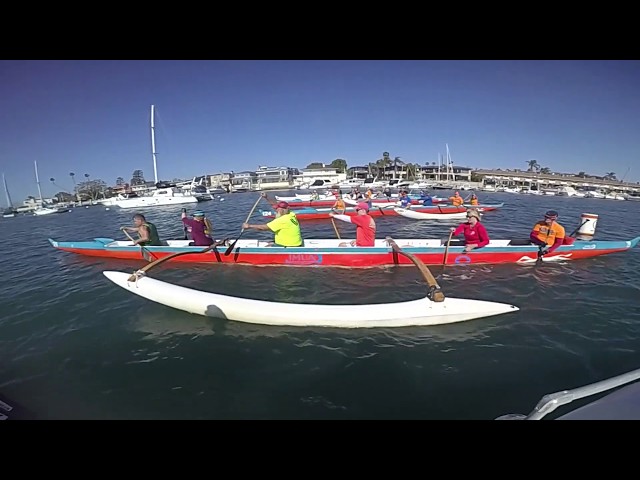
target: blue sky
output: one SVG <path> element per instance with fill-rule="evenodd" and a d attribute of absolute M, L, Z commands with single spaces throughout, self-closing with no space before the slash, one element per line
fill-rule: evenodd
<path fill-rule="evenodd" d="M 237 61 L 95 60 L 0 61 L 0 172 L 5 173 L 14 204 L 37 192 L 33 162 L 37 160 L 43 194 L 48 197 L 60 190 L 48 180 L 53 176 L 60 187 L 73 188 L 69 172 L 114 184 L 118 175 L 129 181 L 134 169 L 142 169 L 147 180 L 154 180 L 150 135 L 150 105 L 156 105 L 156 144 L 159 179 L 186 178 L 225 171 L 255 170 L 259 165 L 299 167 L 343 157 L 351 167 L 380 159 L 384 150 L 408 163 L 436 162 L 448 143 L 453 163 L 474 168 L 526 168 L 530 158 L 556 171 L 602 175 L 611 171 L 628 181 L 640 181 L 640 61 L 388 60 L 275 60 Z M 3 191 L 0 204 L 6 204 Z"/>

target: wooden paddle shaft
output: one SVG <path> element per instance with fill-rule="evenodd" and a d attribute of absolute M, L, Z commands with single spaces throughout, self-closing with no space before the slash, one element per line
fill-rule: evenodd
<path fill-rule="evenodd" d="M 435 278 L 427 267 L 420 259 L 409 253 L 402 250 L 391 237 L 386 237 L 386 240 L 395 252 L 404 256 L 413 262 L 415 266 L 419 269 L 428 284 L 431 288 L 432 292 L 429 298 L 433 301 L 438 302 L 444 302 L 445 296 Z"/>
<path fill-rule="evenodd" d="M 141 245 L 138 246 L 140 246 L 142 255 L 144 259 L 150 262 L 154 261 L 151 259 L 157 259 L 157 257 L 150 252 Z M 132 236 L 128 233 L 128 231 L 123 228 L 122 230 L 125 234 L 134 244 L 135 246 L 135 241 Z"/>
<path fill-rule="evenodd" d="M 336 225 L 333 217 L 331 217 L 331 221 L 336 234 L 338 239 L 341 239 L 339 232 Z"/>
<path fill-rule="evenodd" d="M 182 255 L 191 254 L 200 254 L 205 253 L 214 249 L 219 245 L 224 243 L 226 240 L 220 242 L 216 242 L 210 246 L 202 250 L 194 252 L 193 251 L 181 252 L 174 253 L 154 261 L 145 266 L 138 270 L 128 278 L 130 282 L 135 281 L 137 274 L 143 273 L 158 265 L 178 256 Z"/>
<path fill-rule="evenodd" d="M 225 256 L 228 256 L 233 250 L 237 242 L 242 236 L 245 230 L 244 228 L 241 228 L 241 231 L 239 235 L 229 246 L 224 253 Z M 261 199 L 264 198 L 262 195 L 260 195 L 247 217 L 244 223 L 248 223 L 256 208 Z"/>
<path fill-rule="evenodd" d="M 443 262 L 443 272 L 448 258 L 448 253 L 450 244 L 453 234 L 453 232 L 450 232 L 447 243 L 445 248 L 445 252 Z"/>

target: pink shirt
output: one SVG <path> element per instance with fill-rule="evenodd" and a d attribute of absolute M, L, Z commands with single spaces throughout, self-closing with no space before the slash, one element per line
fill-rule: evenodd
<path fill-rule="evenodd" d="M 376 224 L 372 217 L 368 215 L 355 215 L 350 217 L 351 223 L 357 224 L 356 233 L 356 246 L 374 246 L 376 231 Z"/>
<path fill-rule="evenodd" d="M 459 225 L 454 232 L 454 237 L 464 232 L 464 236 L 466 244 L 477 244 L 477 249 L 486 246 L 489 242 L 489 237 L 487 232 L 484 226 L 478 221 L 473 228 L 469 223 L 464 223 Z"/>

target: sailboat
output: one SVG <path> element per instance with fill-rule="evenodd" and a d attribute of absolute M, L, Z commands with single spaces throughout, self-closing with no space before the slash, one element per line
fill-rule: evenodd
<path fill-rule="evenodd" d="M 37 162 L 34 160 L 35 173 L 36 181 L 38 189 L 40 201 L 40 205 L 33 213 L 38 216 L 47 215 L 55 213 L 63 213 L 71 210 L 64 208 L 51 207 L 45 206 L 42 194 L 39 179 L 37 166 Z"/>
<path fill-rule="evenodd" d="M 10 218 L 15 216 L 17 212 L 17 211 L 13 206 L 9 193 L 4 172 L 3 174 L 3 181 L 5 192 L 8 207 L 4 210 L 3 215 L 4 218 Z"/>
<path fill-rule="evenodd" d="M 197 203 L 198 199 L 193 195 L 186 194 L 181 192 L 176 187 L 167 187 L 165 188 L 156 188 L 152 195 L 138 196 L 132 198 L 120 199 L 116 199 L 113 203 L 120 208 L 137 208 L 151 206 L 161 206 L 193 203 Z M 160 185 L 158 180 L 155 142 L 154 121 L 154 105 L 151 105 L 151 139 L 152 153 L 154 172 L 154 179 L 157 187 Z"/>

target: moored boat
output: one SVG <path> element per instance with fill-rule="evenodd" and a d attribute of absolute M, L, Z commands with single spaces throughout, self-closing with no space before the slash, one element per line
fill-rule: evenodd
<path fill-rule="evenodd" d="M 379 328 L 413 326 L 427 326 L 459 322 L 519 311 L 518 307 L 509 304 L 469 299 L 447 297 L 443 301 L 435 302 L 426 297 L 416 300 L 388 303 L 340 305 L 273 302 L 217 294 L 184 287 L 151 278 L 145 275 L 140 276 L 131 281 L 129 273 L 104 270 L 103 274 L 114 283 L 132 293 L 157 303 L 194 314 L 256 324 L 288 326 L 355 328 Z"/>
<path fill-rule="evenodd" d="M 144 246 L 144 253 L 140 246 L 134 246 L 131 241 L 116 240 L 109 238 L 96 238 L 92 241 L 62 242 L 48 239 L 52 246 L 59 250 L 89 256 L 119 259 L 141 260 L 145 258 L 158 259 L 175 253 L 193 252 L 176 257 L 172 262 L 248 264 L 253 265 L 351 267 L 372 267 L 402 265 L 411 265 L 410 261 L 394 253 L 385 239 L 376 239 L 374 247 L 352 247 L 349 243 L 351 239 L 305 239 L 303 247 L 273 247 L 269 241 L 239 238 L 229 255 L 225 255 L 227 247 L 222 246 L 200 254 L 204 247 L 188 246 L 189 240 L 168 240 L 164 246 Z M 451 241 L 447 252 L 447 238 L 427 239 L 395 239 L 396 243 L 404 250 L 418 258 L 427 265 L 443 265 L 446 256 L 446 265 L 487 264 L 502 264 L 506 263 L 533 264 L 538 261 L 538 247 L 526 239 L 519 240 L 515 239 L 491 240 L 487 246 L 464 253 L 464 242 L 457 239 Z M 640 236 L 630 240 L 575 241 L 570 245 L 564 245 L 541 258 L 541 262 L 551 262 L 577 260 L 625 251 L 635 247 L 640 241 Z"/>

